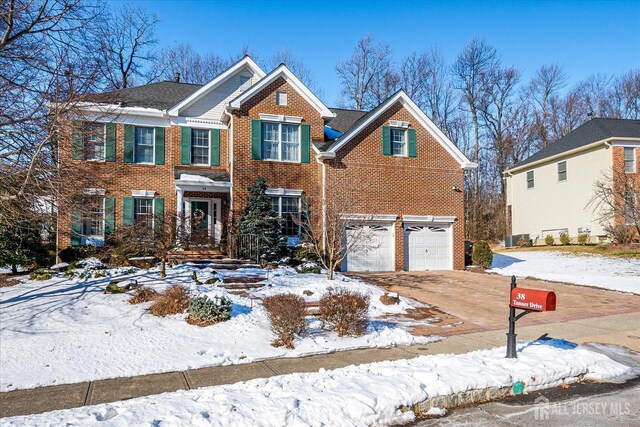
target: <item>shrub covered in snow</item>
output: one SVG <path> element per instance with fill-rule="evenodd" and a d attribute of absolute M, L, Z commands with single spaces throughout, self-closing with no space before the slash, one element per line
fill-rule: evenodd
<path fill-rule="evenodd" d="M 340 336 L 359 336 L 365 333 L 368 320 L 369 303 L 370 301 L 369 296 L 357 292 L 353 292 L 345 289 L 338 289 L 336 290 L 331 290 L 322 297 L 319 304 L 320 317 L 324 324 L 329 326 Z"/>
<path fill-rule="evenodd" d="M 493 258 L 493 254 L 487 242 L 483 240 L 479 240 L 474 243 L 472 256 L 472 260 L 474 265 L 479 266 L 483 268 L 488 268 L 492 264 Z"/>
<path fill-rule="evenodd" d="M 555 238 L 551 235 L 547 235 L 545 238 L 545 244 L 548 246 L 553 246 L 555 243 Z"/>
<path fill-rule="evenodd" d="M 569 245 L 571 240 L 568 234 L 569 233 L 564 233 L 560 234 L 560 241 L 562 245 Z"/>
<path fill-rule="evenodd" d="M 190 297 L 188 289 L 181 285 L 172 285 L 156 298 L 153 303 L 149 308 L 149 312 L 153 315 L 163 317 L 169 315 L 182 313 L 188 309 Z"/>
<path fill-rule="evenodd" d="M 196 324 L 204 326 L 228 320 L 230 319 L 232 310 L 232 303 L 227 297 L 214 297 L 214 299 L 210 299 L 207 295 L 203 295 L 191 299 L 189 303 L 189 323 Z"/>
<path fill-rule="evenodd" d="M 316 263 L 321 262 L 313 245 L 308 243 L 304 243 L 295 247 L 292 251 L 290 259 L 290 264 L 295 266 L 309 262 Z"/>
<path fill-rule="evenodd" d="M 137 288 L 133 296 L 128 301 L 132 304 L 138 304 L 154 300 L 158 295 L 157 291 L 147 286 L 144 286 Z"/>
<path fill-rule="evenodd" d="M 322 270 L 320 266 L 313 262 L 305 262 L 305 263 L 298 265 L 295 269 L 298 273 L 305 274 L 310 273 L 315 274 L 319 274 Z"/>
<path fill-rule="evenodd" d="M 43 281 L 48 280 L 52 278 L 52 274 L 49 270 L 39 269 L 34 271 L 29 274 L 29 278 L 32 280 Z"/>
<path fill-rule="evenodd" d="M 275 334 L 276 338 L 273 343 L 274 347 L 284 346 L 290 349 L 294 348 L 293 342 L 296 335 L 302 336 L 306 331 L 306 319 L 305 321 L 306 309 L 305 302 L 302 297 L 292 294 L 280 294 L 263 299 L 263 305 L 268 315 L 272 330 Z"/>

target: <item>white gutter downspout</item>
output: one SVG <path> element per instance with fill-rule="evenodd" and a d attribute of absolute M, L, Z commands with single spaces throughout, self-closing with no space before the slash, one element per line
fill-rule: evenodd
<path fill-rule="evenodd" d="M 229 146 L 228 155 L 230 166 L 230 178 L 231 186 L 229 196 L 229 208 L 230 216 L 233 211 L 234 199 L 233 197 L 234 173 L 233 138 L 233 115 L 228 112 L 226 107 L 223 112 L 230 118 L 230 124 L 228 128 L 228 134 Z"/>

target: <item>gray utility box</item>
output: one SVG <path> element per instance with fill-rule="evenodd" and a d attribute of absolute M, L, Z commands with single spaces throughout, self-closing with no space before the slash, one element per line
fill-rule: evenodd
<path fill-rule="evenodd" d="M 518 241 L 522 238 L 528 243 L 530 240 L 530 235 L 528 234 L 519 234 L 517 235 L 510 235 L 505 237 L 505 247 L 508 248 L 517 247 L 518 245 Z"/>

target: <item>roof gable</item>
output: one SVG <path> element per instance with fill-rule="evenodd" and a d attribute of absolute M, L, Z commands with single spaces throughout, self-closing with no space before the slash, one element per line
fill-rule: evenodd
<path fill-rule="evenodd" d="M 174 116 L 178 116 L 180 112 L 189 108 L 199 101 L 208 94 L 228 81 L 244 71 L 248 70 L 262 79 L 265 75 L 264 71 L 248 56 L 245 56 L 222 73 L 193 93 L 168 109 L 167 114 Z"/>
<path fill-rule="evenodd" d="M 321 154 L 329 157 L 333 155 L 366 128 L 386 111 L 398 102 L 429 132 L 433 135 L 436 141 L 441 144 L 446 151 L 458 162 L 463 169 L 476 169 L 478 165 L 470 161 L 457 147 L 420 109 L 402 89 L 391 96 L 372 110 L 361 117 L 354 123 L 352 128 L 347 131 L 332 144 Z"/>
<path fill-rule="evenodd" d="M 230 102 L 229 106 L 234 109 L 240 108 L 243 104 L 261 91 L 274 81 L 281 77 L 285 79 L 303 98 L 318 111 L 323 118 L 334 118 L 334 113 L 325 106 L 319 98 L 315 95 L 287 68 L 285 64 L 281 64 L 271 72 L 251 87 Z"/>

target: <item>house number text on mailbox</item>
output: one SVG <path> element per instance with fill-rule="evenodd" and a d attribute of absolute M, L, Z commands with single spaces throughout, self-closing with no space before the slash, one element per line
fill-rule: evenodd
<path fill-rule="evenodd" d="M 511 301 L 510 306 L 516 308 L 534 311 L 555 311 L 556 305 L 556 296 L 554 292 L 550 291 L 522 288 L 517 287 L 511 290 Z"/>

